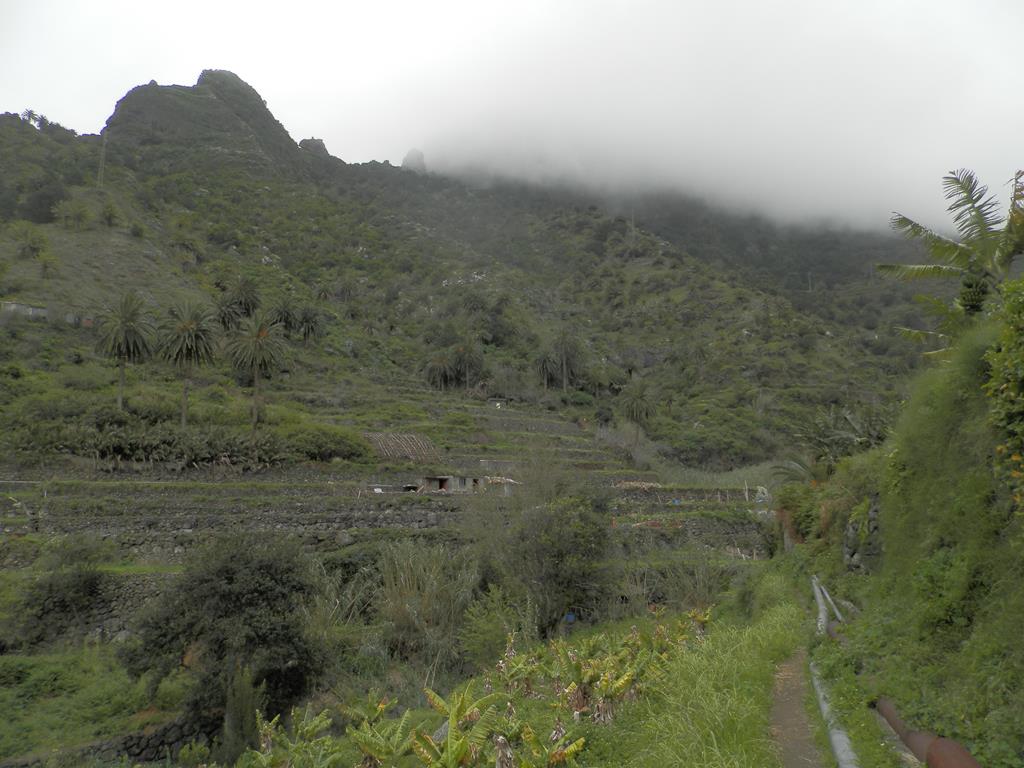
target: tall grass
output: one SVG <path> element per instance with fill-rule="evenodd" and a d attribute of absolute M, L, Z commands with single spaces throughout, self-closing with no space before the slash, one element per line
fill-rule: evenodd
<path fill-rule="evenodd" d="M 773 608 L 755 625 L 744 628 L 725 628 L 714 634 L 694 653 L 680 655 L 671 665 L 665 683 L 648 706 L 648 717 L 641 734 L 648 747 L 626 764 L 633 766 L 702 766 L 706 768 L 766 768 L 780 764 L 768 730 L 772 695 L 774 664 L 792 653 L 799 641 L 807 615 L 793 604 Z"/>
<path fill-rule="evenodd" d="M 656 689 L 627 710 L 612 729 L 593 729 L 588 735 L 587 764 L 593 766 L 630 766 L 634 768 L 687 768 L 772 768 L 780 765 L 769 727 L 775 664 L 790 655 L 809 634 L 808 613 L 788 598 L 788 590 L 778 573 L 766 573 L 761 576 L 756 604 L 764 607 L 760 616 L 750 624 L 714 623 L 712 632 L 691 650 L 673 657 Z"/>

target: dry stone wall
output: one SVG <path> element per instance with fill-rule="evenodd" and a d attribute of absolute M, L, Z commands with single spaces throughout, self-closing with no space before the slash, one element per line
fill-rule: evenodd
<path fill-rule="evenodd" d="M 314 548 L 343 546 L 351 542 L 351 529 L 391 527 L 416 530 L 435 527 L 454 520 L 459 504 L 453 499 L 394 497 L 379 500 L 368 497 L 343 504 L 334 503 L 331 509 L 232 509 L 209 512 L 171 506 L 135 514 L 127 509 L 116 512 L 65 510 L 52 506 L 38 514 L 38 531 L 58 535 L 88 534 L 113 541 L 123 551 L 138 559 L 178 562 L 189 548 L 206 536 L 222 532 L 243 530 L 271 535 L 295 535 Z"/>
<path fill-rule="evenodd" d="M 175 720 L 175 721 L 104 741 L 97 742 L 78 749 L 64 751 L 56 755 L 5 760 L 0 762 L 0 768 L 43 768 L 50 765 L 84 765 L 97 761 L 115 761 L 123 757 L 130 760 L 148 763 L 176 757 L 183 747 L 191 743 L 210 743 L 220 728 L 217 723 L 201 723 L 189 720 Z"/>

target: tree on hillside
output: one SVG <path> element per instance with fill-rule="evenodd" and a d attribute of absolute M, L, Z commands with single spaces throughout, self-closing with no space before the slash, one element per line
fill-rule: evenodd
<path fill-rule="evenodd" d="M 452 352 L 452 360 L 458 377 L 462 382 L 466 389 L 470 388 L 474 379 L 482 375 L 484 364 L 483 352 L 477 339 L 471 335 L 467 335 L 454 345 Z"/>
<path fill-rule="evenodd" d="M 551 381 L 557 381 L 559 374 L 559 364 L 550 350 L 543 350 L 538 357 L 536 363 L 536 367 L 542 381 L 543 386 L 546 392 Z"/>
<path fill-rule="evenodd" d="M 639 441 L 640 429 L 647 425 L 654 411 L 650 394 L 644 382 L 636 382 L 631 386 L 625 389 L 620 396 L 623 412 L 636 426 L 634 446 L 638 445 Z"/>
<path fill-rule="evenodd" d="M 942 178 L 945 194 L 960 240 L 945 237 L 899 213 L 893 215 L 891 222 L 892 228 L 925 243 L 934 264 L 879 264 L 878 269 L 901 279 L 952 278 L 959 280 L 961 285 L 956 307 L 969 317 L 980 312 L 988 295 L 1007 277 L 1017 256 L 1024 252 L 1024 172 L 1018 172 L 1014 177 L 1009 212 L 1006 217 L 999 215 L 997 198 L 989 195 L 987 186 L 980 184 L 971 170 L 959 169 Z"/>
<path fill-rule="evenodd" d="M 295 541 L 245 534 L 214 539 L 195 549 L 186 560 L 183 571 L 141 615 L 137 635 L 119 652 L 129 670 L 135 675 L 152 674 L 157 681 L 184 669 L 193 684 L 185 707 L 192 713 L 206 716 L 221 711 L 228 717 L 229 691 L 240 670 L 250 670 L 252 684 L 265 692 L 267 709 L 272 715 L 285 710 L 307 691 L 322 662 L 318 650 L 312 646 L 303 615 L 304 604 L 315 592 L 309 561 Z"/>
<path fill-rule="evenodd" d="M 108 200 L 104 205 L 100 214 L 100 218 L 107 227 L 113 227 L 118 221 L 120 217 L 119 211 L 113 203 L 114 202 Z"/>
<path fill-rule="evenodd" d="M 253 380 L 252 424 L 254 431 L 258 425 L 260 412 L 261 377 L 266 377 L 282 362 L 285 352 L 281 326 L 272 322 L 264 315 L 258 313 L 243 321 L 239 328 L 231 338 L 228 345 L 228 352 L 235 367 L 251 375 Z"/>
<path fill-rule="evenodd" d="M 567 391 L 570 380 L 578 375 L 581 365 L 581 347 L 575 334 L 567 327 L 563 327 L 556 336 L 552 344 L 552 354 L 558 366 L 560 373 L 563 392 Z"/>
<path fill-rule="evenodd" d="M 153 325 L 147 313 L 145 305 L 141 298 L 133 292 L 127 292 L 121 298 L 118 304 L 102 315 L 99 322 L 100 339 L 99 348 L 102 354 L 117 361 L 119 372 L 119 382 L 117 400 L 118 409 L 123 410 L 126 364 L 141 362 L 150 355 L 153 335 Z"/>
<path fill-rule="evenodd" d="M 59 221 L 65 229 L 82 229 L 89 222 L 91 215 L 88 207 L 82 200 L 72 199 L 62 199 L 55 203 L 51 210 L 53 218 Z"/>
<path fill-rule="evenodd" d="M 242 314 L 239 308 L 229 293 L 222 293 L 215 300 L 214 311 L 218 322 L 224 331 L 230 332 L 236 329 L 241 319 Z"/>
<path fill-rule="evenodd" d="M 500 542 L 498 567 L 509 584 L 516 584 L 531 600 L 541 635 L 550 635 L 569 610 L 588 617 L 596 612 L 608 597 L 610 582 L 606 561 L 610 539 L 606 509 L 595 500 L 573 496 L 563 496 L 547 504 L 529 506 L 500 530 L 491 532 Z"/>
<path fill-rule="evenodd" d="M 436 350 L 424 367 L 424 373 L 428 382 L 443 391 L 456 380 L 457 373 L 451 350 L 447 349 Z"/>
<path fill-rule="evenodd" d="M 294 298 L 289 294 L 281 294 L 277 299 L 269 312 L 269 319 L 273 322 L 281 326 L 285 336 L 289 337 L 291 332 L 298 329 L 298 315 L 295 309 Z"/>
<path fill-rule="evenodd" d="M 229 291 L 230 298 L 244 316 L 249 317 L 259 308 L 261 302 L 257 286 L 253 280 L 246 276 L 239 276 Z"/>
<path fill-rule="evenodd" d="M 301 335 L 304 343 L 307 343 L 320 337 L 323 332 L 323 316 L 315 306 L 307 305 L 302 307 L 298 313 L 296 324 L 296 329 Z"/>
<path fill-rule="evenodd" d="M 192 372 L 195 367 L 211 363 L 214 358 L 214 320 L 212 311 L 204 306 L 186 301 L 171 308 L 160 330 L 160 355 L 177 369 L 182 377 L 183 385 L 180 421 L 182 428 L 187 427 L 188 400 L 189 388 Z"/>
<path fill-rule="evenodd" d="M 49 248 L 49 240 L 43 231 L 32 223 L 19 221 L 11 225 L 10 233 L 15 240 L 18 256 L 25 259 L 34 259 Z"/>

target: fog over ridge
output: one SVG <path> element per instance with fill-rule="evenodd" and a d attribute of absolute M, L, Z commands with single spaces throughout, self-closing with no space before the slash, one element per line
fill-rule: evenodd
<path fill-rule="evenodd" d="M 228 68 L 253 85 L 294 138 L 322 137 L 331 153 L 353 163 L 374 159 L 399 163 L 411 146 L 423 150 L 429 169 L 446 173 L 480 172 L 530 181 L 577 183 L 603 190 L 675 189 L 739 210 L 760 212 L 787 222 L 827 221 L 883 229 L 893 209 L 940 227 L 948 225 L 939 179 L 953 167 L 970 167 L 1005 200 L 1007 179 L 1024 163 L 1019 141 L 1024 115 L 1014 54 L 1024 22 L 1024 5 L 1015 0 L 929 1 L 724 0 L 720 2 L 524 2 L 512 4 L 380 2 L 367 9 L 351 4 L 218 3 L 132 4 L 108 0 L 9 5 L 0 28 L 0 65 L 15 76 L 0 81 L 0 110 L 35 109 L 81 132 L 97 132 L 118 98 L 133 85 L 148 82 L 193 84 L 202 68 Z M 36 46 L 45 32 L 49 54 L 40 58 Z"/>

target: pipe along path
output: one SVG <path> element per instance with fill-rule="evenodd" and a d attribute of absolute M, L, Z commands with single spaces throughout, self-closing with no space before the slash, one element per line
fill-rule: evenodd
<path fill-rule="evenodd" d="M 980 763 L 960 743 L 929 732 L 912 730 L 899 716 L 894 704 L 890 699 L 881 696 L 875 704 L 877 711 L 889 724 L 910 751 L 929 768 L 982 768 Z M 818 608 L 817 631 L 819 635 L 826 633 L 831 637 L 842 643 L 843 639 L 836 629 L 843 618 L 827 590 L 816 576 L 812 576 L 812 587 Z M 834 729 L 817 671 L 812 661 L 811 665 L 812 681 L 819 696 L 819 705 L 829 729 L 830 740 L 840 768 L 854 768 L 858 765 L 851 749 L 848 757 L 853 761 L 844 763 L 838 750 L 849 746 L 848 736 L 839 728 Z M 831 607 L 836 616 L 837 622 L 830 622 L 826 601 Z"/>

